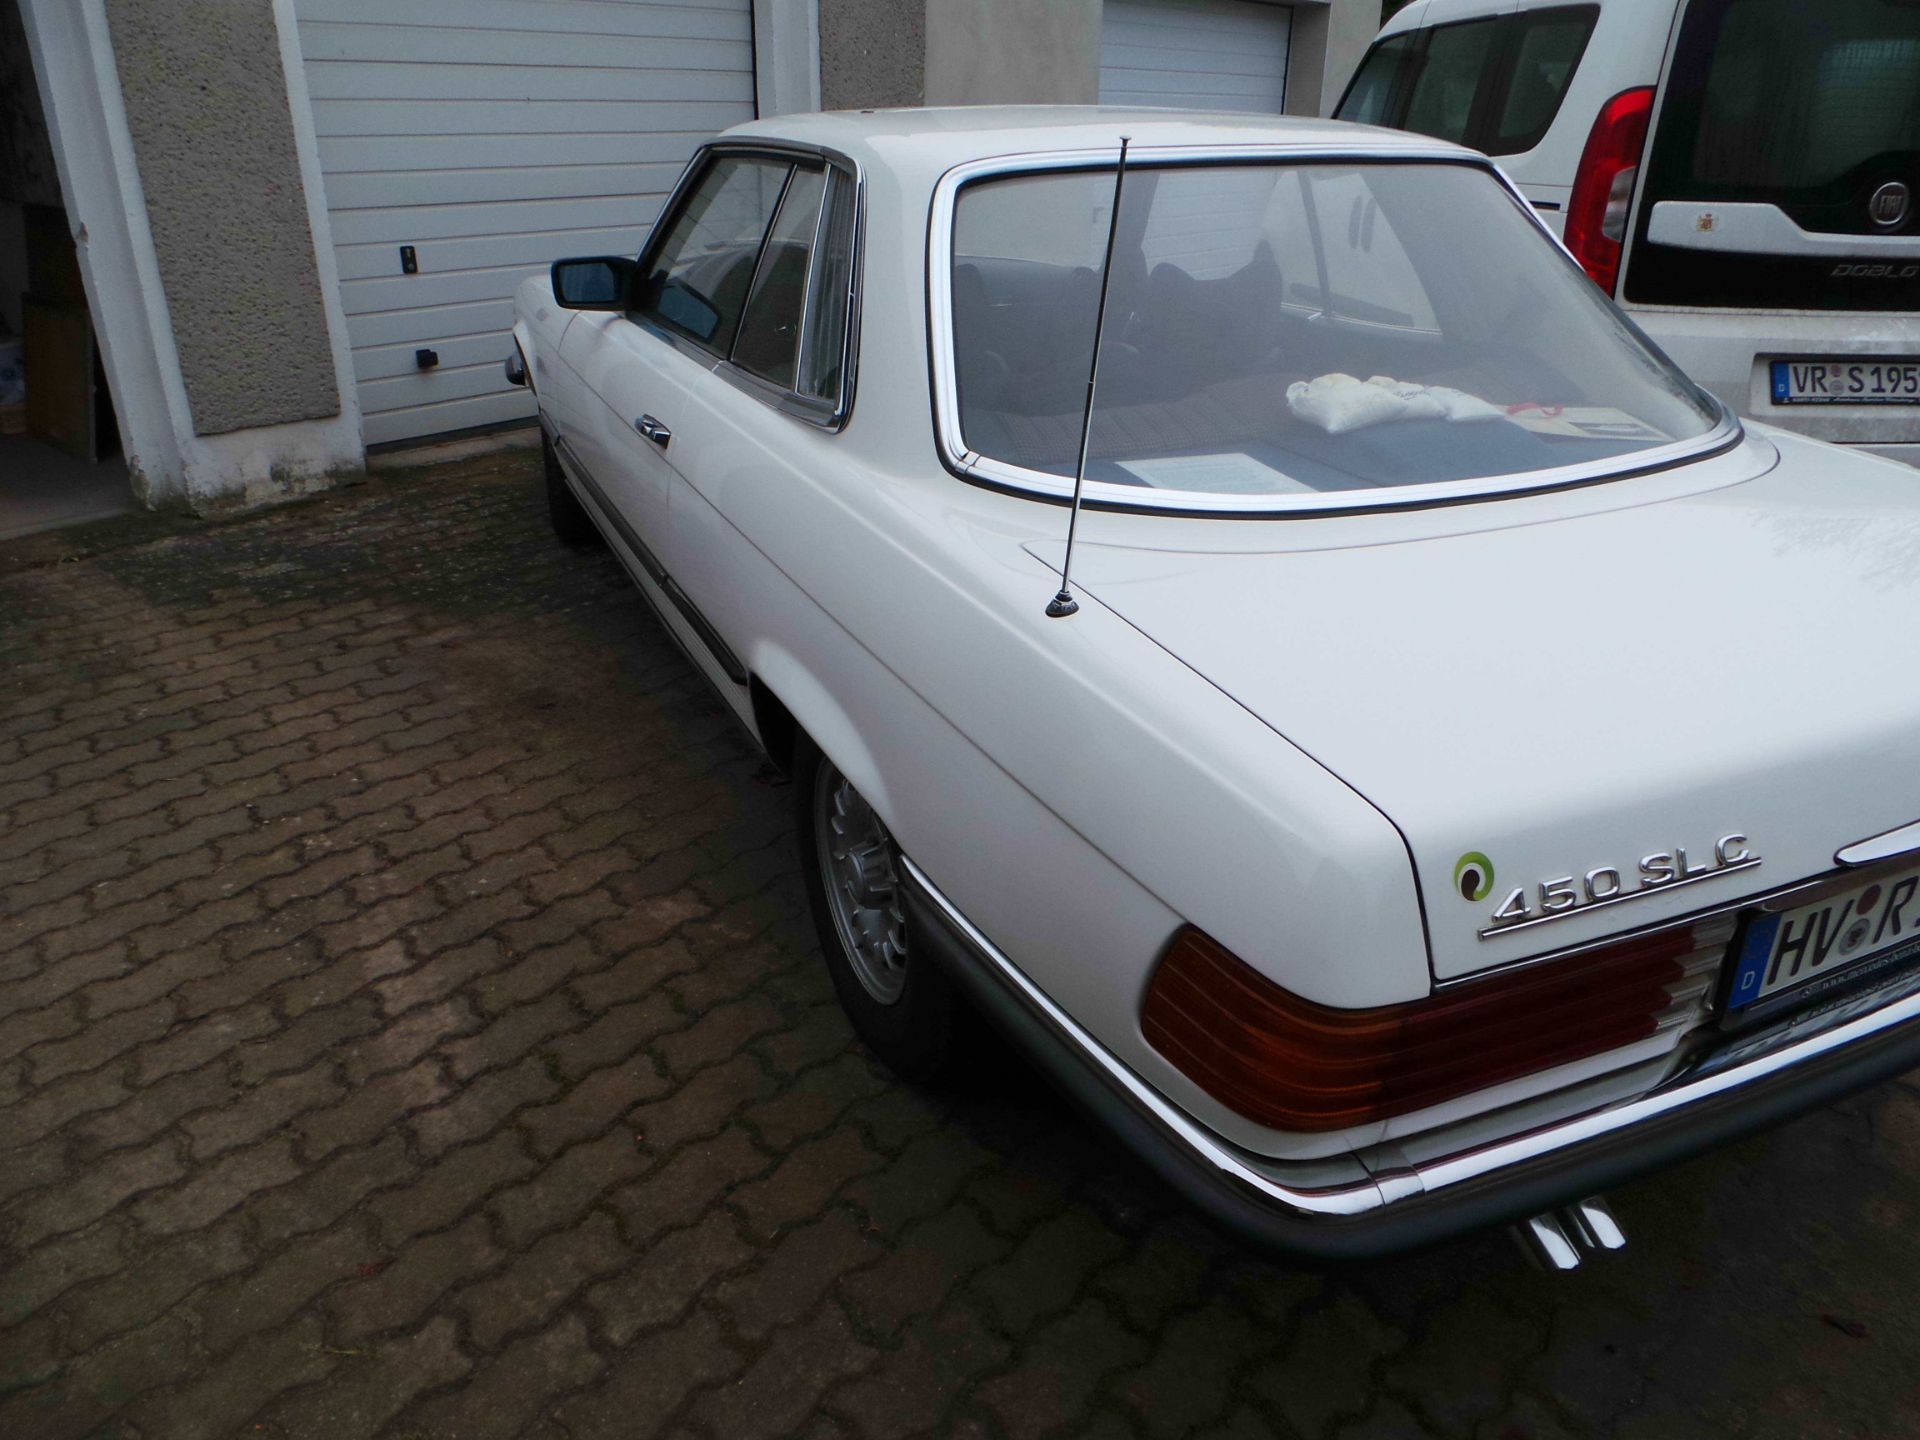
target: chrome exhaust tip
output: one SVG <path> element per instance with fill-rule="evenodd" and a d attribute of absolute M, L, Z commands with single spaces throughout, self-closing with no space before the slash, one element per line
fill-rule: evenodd
<path fill-rule="evenodd" d="M 1623 1250 L 1627 1242 L 1624 1232 L 1603 1197 L 1594 1196 L 1530 1218 L 1511 1229 L 1523 1252 L 1536 1267 L 1555 1274 L 1577 1270 L 1588 1253 Z"/>

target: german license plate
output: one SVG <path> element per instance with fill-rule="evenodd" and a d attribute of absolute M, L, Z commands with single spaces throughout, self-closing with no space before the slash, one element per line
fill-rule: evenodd
<path fill-rule="evenodd" d="M 1848 359 L 1796 359 L 1771 361 L 1771 398 L 1775 404 L 1920 404 L 1920 359 L 1852 358 Z"/>
<path fill-rule="evenodd" d="M 1737 1010 L 1843 973 L 1855 974 L 1870 961 L 1877 971 L 1920 956 L 1920 871 L 1875 880 L 1786 912 L 1762 915 L 1748 926 L 1729 992 L 1728 1009 Z"/>

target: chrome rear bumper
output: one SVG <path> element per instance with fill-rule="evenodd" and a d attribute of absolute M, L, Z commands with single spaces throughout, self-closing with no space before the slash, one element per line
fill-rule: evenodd
<path fill-rule="evenodd" d="M 1909 991 L 1854 1001 L 1865 1013 L 1845 1012 L 1811 1033 L 1805 1016 L 1739 1039 L 1696 1060 L 1691 1069 L 1643 1096 L 1437 1159 L 1394 1167 L 1371 1166 L 1365 1181 L 1328 1186 L 1300 1183 L 1288 1175 L 1304 1168 L 1242 1151 L 1202 1126 L 1126 1067 L 1053 1002 L 946 898 L 908 857 L 901 857 L 915 952 L 937 955 L 977 1003 L 1065 1089 L 1099 1116 L 1131 1149 L 1200 1208 L 1262 1247 L 1328 1260 L 1361 1259 L 1409 1249 L 1551 1209 L 1783 1121 L 1869 1084 L 1920 1065 L 1920 977 L 1908 977 Z"/>

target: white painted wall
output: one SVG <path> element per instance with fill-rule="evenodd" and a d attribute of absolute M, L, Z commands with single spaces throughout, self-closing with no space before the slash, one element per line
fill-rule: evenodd
<path fill-rule="evenodd" d="M 564 255 L 635 252 L 696 144 L 722 128 L 755 117 L 757 88 L 767 103 L 801 109 L 818 102 L 817 29 L 788 0 L 770 6 L 769 27 L 781 25 L 757 79 L 752 0 L 466 0 L 287 0 L 295 10 L 353 369 L 369 445 L 531 417 L 531 397 L 505 382 L 499 365 L 510 347 L 511 295 L 518 281 Z M 415 246 L 420 273 L 402 273 L 400 246 Z M 436 369 L 416 368 L 419 347 L 439 352 Z"/>
<path fill-rule="evenodd" d="M 1103 103 L 1227 111 L 1282 112 L 1285 100 L 1291 14 L 1287 7 L 1250 0 L 1106 0 L 1101 47 L 1100 99 Z"/>

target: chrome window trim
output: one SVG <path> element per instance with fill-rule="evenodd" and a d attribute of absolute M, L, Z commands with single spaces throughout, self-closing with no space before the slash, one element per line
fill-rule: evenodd
<path fill-rule="evenodd" d="M 678 209 L 687 193 L 710 161 L 730 154 L 785 162 L 814 161 L 831 172 L 837 169 L 851 182 L 852 228 L 849 250 L 849 291 L 838 397 L 831 401 L 775 385 L 656 322 L 629 304 L 625 318 L 768 406 L 816 428 L 838 433 L 849 422 L 855 404 L 861 327 L 867 188 L 865 173 L 857 160 L 833 148 L 782 139 L 714 139 L 696 149 L 664 202 L 636 259 L 636 275 L 645 276 L 668 227 L 664 224 Z M 821 206 L 823 223 L 834 198 L 831 184 Z M 809 304 L 813 285 L 811 272 L 808 281 Z M 778 202 L 768 230 L 778 218 Z"/>
<path fill-rule="evenodd" d="M 1694 387 L 1719 418 L 1703 435 L 1606 460 L 1499 476 L 1311 495 L 1255 495 L 1150 490 L 1093 480 L 1085 482 L 1085 503 L 1103 508 L 1150 513 L 1290 515 L 1340 514 L 1480 500 L 1567 488 L 1659 470 L 1728 449 L 1745 436 L 1739 420 L 1713 395 Z M 1053 500 L 1071 500 L 1074 480 L 991 458 L 967 446 L 961 433 L 953 328 L 951 267 L 954 211 L 959 190 L 973 181 L 1063 170 L 1113 168 L 1112 152 L 1102 149 L 1009 155 L 963 163 L 945 172 L 936 184 L 930 213 L 927 256 L 928 324 L 935 438 L 943 464 L 960 478 Z M 1246 162 L 1391 164 L 1442 163 L 1477 169 L 1492 176 L 1531 225 L 1551 239 L 1570 267 L 1578 264 L 1501 168 L 1486 158 L 1439 146 L 1367 150 L 1351 146 L 1265 145 L 1235 146 L 1145 146 L 1129 151 L 1129 166 Z M 1629 322 L 1630 331 L 1664 360 L 1665 356 Z"/>

